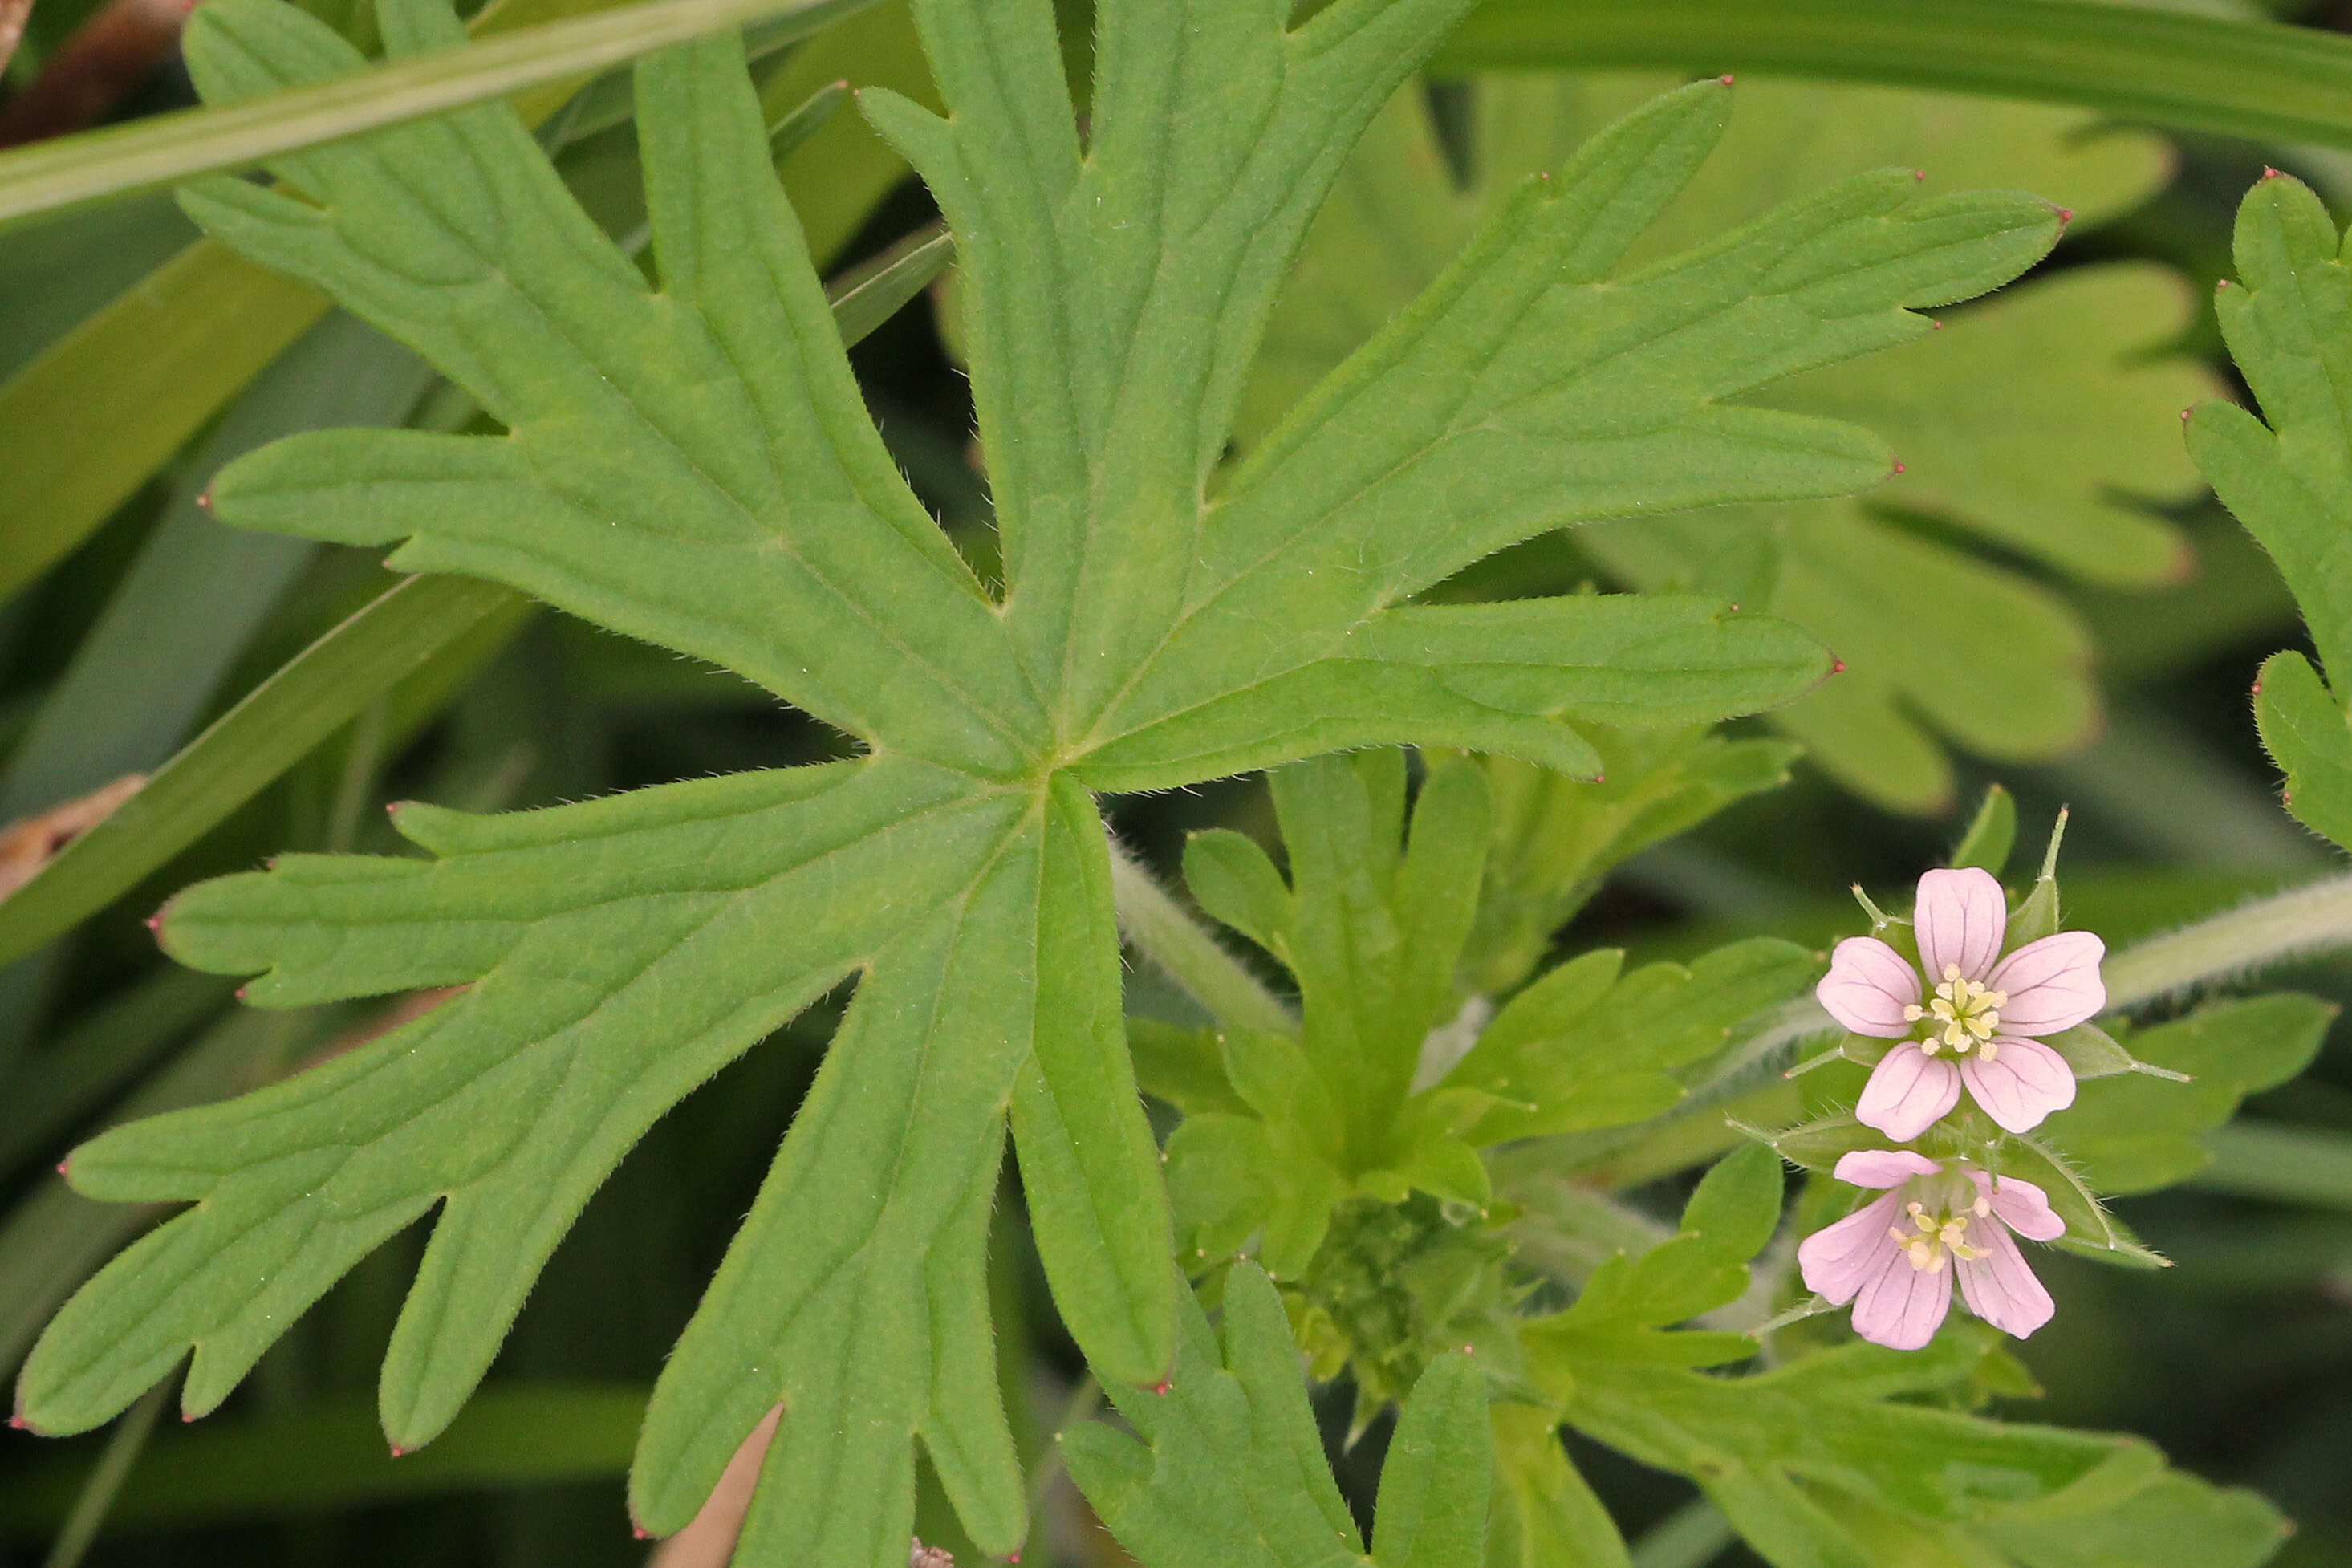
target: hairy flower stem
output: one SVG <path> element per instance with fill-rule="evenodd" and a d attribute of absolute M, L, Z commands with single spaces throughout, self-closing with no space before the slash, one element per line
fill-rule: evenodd
<path fill-rule="evenodd" d="M 2136 1007 L 2200 984 L 2222 980 L 2298 957 L 2352 947 L 2352 875 L 2339 875 L 2244 905 L 2137 945 L 2108 960 L 2104 970 L 2110 1010 Z"/>
<path fill-rule="evenodd" d="M 1296 1035 L 1298 1025 L 1291 1009 L 1263 984 L 1164 890 L 1148 870 L 1114 840 L 1110 846 L 1112 882 L 1117 921 L 1122 936 L 1225 1027 Z"/>

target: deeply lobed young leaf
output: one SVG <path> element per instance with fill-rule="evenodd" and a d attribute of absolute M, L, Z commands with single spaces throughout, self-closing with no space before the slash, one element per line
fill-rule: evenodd
<path fill-rule="evenodd" d="M 1343 1568 L 1366 1563 L 1354 1525 L 1331 1478 L 1303 1390 L 1282 1301 L 1263 1271 L 1243 1264 L 1225 1283 L 1223 1323 L 1213 1331 L 1198 1305 L 1187 1300 L 1179 1357 L 1164 1390 L 1111 1389 L 1113 1402 L 1136 1436 L 1088 1422 L 1063 1435 L 1071 1476 L 1113 1535 L 1148 1568 Z M 1405 1404 L 1381 1476 L 1370 1562 L 1380 1568 L 1474 1568 L 1486 1532 L 1490 1457 L 1486 1381 L 1472 1358 L 1456 1354 L 1434 1360 Z"/>
<path fill-rule="evenodd" d="M 2352 841 L 2352 728 L 2343 688 L 2352 673 L 2352 431 L 2346 423 L 2346 395 L 2352 391 L 2352 273 L 2338 230 L 2316 195 L 2298 181 L 2272 171 L 2243 199 L 2238 216 L 2232 250 L 2243 287 L 2220 284 L 2216 307 L 2231 353 L 2261 405 L 2263 418 L 2227 402 L 2206 403 L 2192 411 L 2187 430 L 2190 451 L 2224 503 L 2269 554 L 2296 601 L 2320 660 L 2316 673 L 2300 653 L 2284 652 L 2266 661 L 2256 687 L 2256 715 L 2264 743 L 2287 776 L 2287 805 L 2298 818 L 2341 845 Z"/>

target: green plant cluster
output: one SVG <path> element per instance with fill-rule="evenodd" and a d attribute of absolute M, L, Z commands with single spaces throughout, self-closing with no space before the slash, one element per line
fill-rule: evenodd
<path fill-rule="evenodd" d="M 0 1439 L 0 1540 L 54 1531 L 62 1568 L 134 1531 L 270 1529 L 282 1559 L 625 1562 L 629 1526 L 748 1564 L 895 1568 L 902 1552 L 1186 1568 L 1698 1568 L 1738 1544 L 1775 1568 L 2245 1568 L 2273 1559 L 2305 1510 L 2303 1564 L 2352 1539 L 2305 1473 L 2241 1465 L 2110 1389 L 2175 1333 L 2243 1393 L 2275 1293 L 2336 1289 L 2352 1162 L 2326 1046 L 2352 940 L 2352 883 L 2280 816 L 2180 677 L 2307 633 L 2263 664 L 2252 713 L 2294 821 L 2351 849 L 2352 269 L 2322 196 L 2265 169 L 2223 247 L 2190 183 L 2238 154 L 2137 122 L 2257 138 L 2334 193 L 2352 47 L 2306 27 L 2081 0 L 1956 0 L 1936 19 L 1866 16 L 1844 0 L 1539 6 L 1465 0 L 908 0 L 305 4 L 205 0 L 183 46 L 201 107 L 0 156 L 0 1340 L 21 1435 Z M 2024 1345 L 1957 1313 L 1921 1351 L 1861 1343 L 1799 1282 L 1798 1245 L 1857 1206 L 1839 1160 L 1895 1146 L 1854 1110 L 1884 1040 L 1844 1033 L 1815 1002 L 1843 883 L 2011 863 L 2020 801 L 1996 783 L 1954 847 L 1918 825 L 1999 766 L 2036 810 L 2076 795 L 2063 925 L 2108 936 L 2105 1010 L 2052 1037 L 2080 1090 L 2029 1132 L 1950 1121 L 1919 1148 L 2034 1184 L 2065 1227 L 2045 1262 L 2060 1316 Z M 2057 832 L 2007 911 L 2013 943 L 2061 929 Z M 2342 1334 L 2324 1322 L 2277 1336 L 2329 1384 Z M 1717 74 L 1832 62 L 1838 85 Z M 1869 930 L 1912 960 L 1918 943 L 1864 895 Z M 45 18 L 18 74 L 69 58 Z M 2305 992 L 2235 985 L 2289 960 Z M 2213 341 L 2186 281 L 2219 278 Z M 1894 48 L 1934 35 L 1942 77 Z"/>

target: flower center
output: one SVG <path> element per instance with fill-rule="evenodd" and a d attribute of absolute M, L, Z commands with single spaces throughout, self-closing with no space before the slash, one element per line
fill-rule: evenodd
<path fill-rule="evenodd" d="M 1922 1053 L 1932 1056 L 1945 1047 L 1960 1055 L 1976 1048 L 1985 1061 L 1994 1060 L 1997 1047 L 1991 1037 L 2000 1023 L 1999 1010 L 2008 1000 L 2005 992 L 1992 990 L 1979 982 L 1963 978 L 1956 963 L 1945 965 L 1941 981 L 1926 1005 L 1909 1004 L 1904 1009 L 1905 1019 L 1924 1025 L 1919 1043 Z"/>
<path fill-rule="evenodd" d="M 1906 1255 L 1915 1270 L 1934 1274 L 1944 1268 L 1946 1254 L 1964 1262 L 1981 1257 L 1983 1250 L 1968 1243 L 1965 1236 L 1970 1217 L 1980 1217 L 1990 1212 L 1990 1203 L 1979 1195 L 1969 1213 L 1935 1216 L 1928 1214 L 1924 1204 L 1914 1200 L 1906 1206 L 1913 1228 L 1907 1231 L 1900 1222 L 1889 1227 L 1889 1236 Z"/>

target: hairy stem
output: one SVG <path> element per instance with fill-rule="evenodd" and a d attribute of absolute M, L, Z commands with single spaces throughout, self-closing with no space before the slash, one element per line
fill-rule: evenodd
<path fill-rule="evenodd" d="M 1735 1541 L 1735 1533 L 1727 1521 L 1710 1500 L 1703 1498 L 1693 1500 L 1655 1525 L 1632 1546 L 1633 1568 L 1703 1568 L 1722 1554 Z"/>
<path fill-rule="evenodd" d="M 1265 986 L 1209 932 L 1188 914 L 1139 862 L 1114 840 L 1110 847 L 1113 891 L 1117 918 L 1123 937 L 1225 1027 L 1295 1035 L 1299 1025 L 1290 1008 Z"/>
<path fill-rule="evenodd" d="M 2242 1196 L 2341 1211 L 2352 1209 L 2352 1136 L 2332 1130 L 2242 1120 L 2204 1134 L 2204 1141 L 2216 1155 L 2213 1163 L 2189 1180 L 2191 1186 Z"/>
<path fill-rule="evenodd" d="M 2298 957 L 2352 947 L 2352 875 L 2343 875 L 2259 900 L 2174 931 L 2145 941 L 2110 958 L 2103 967 L 2110 1010 L 2137 1007 L 2200 984 L 2222 980 Z"/>

